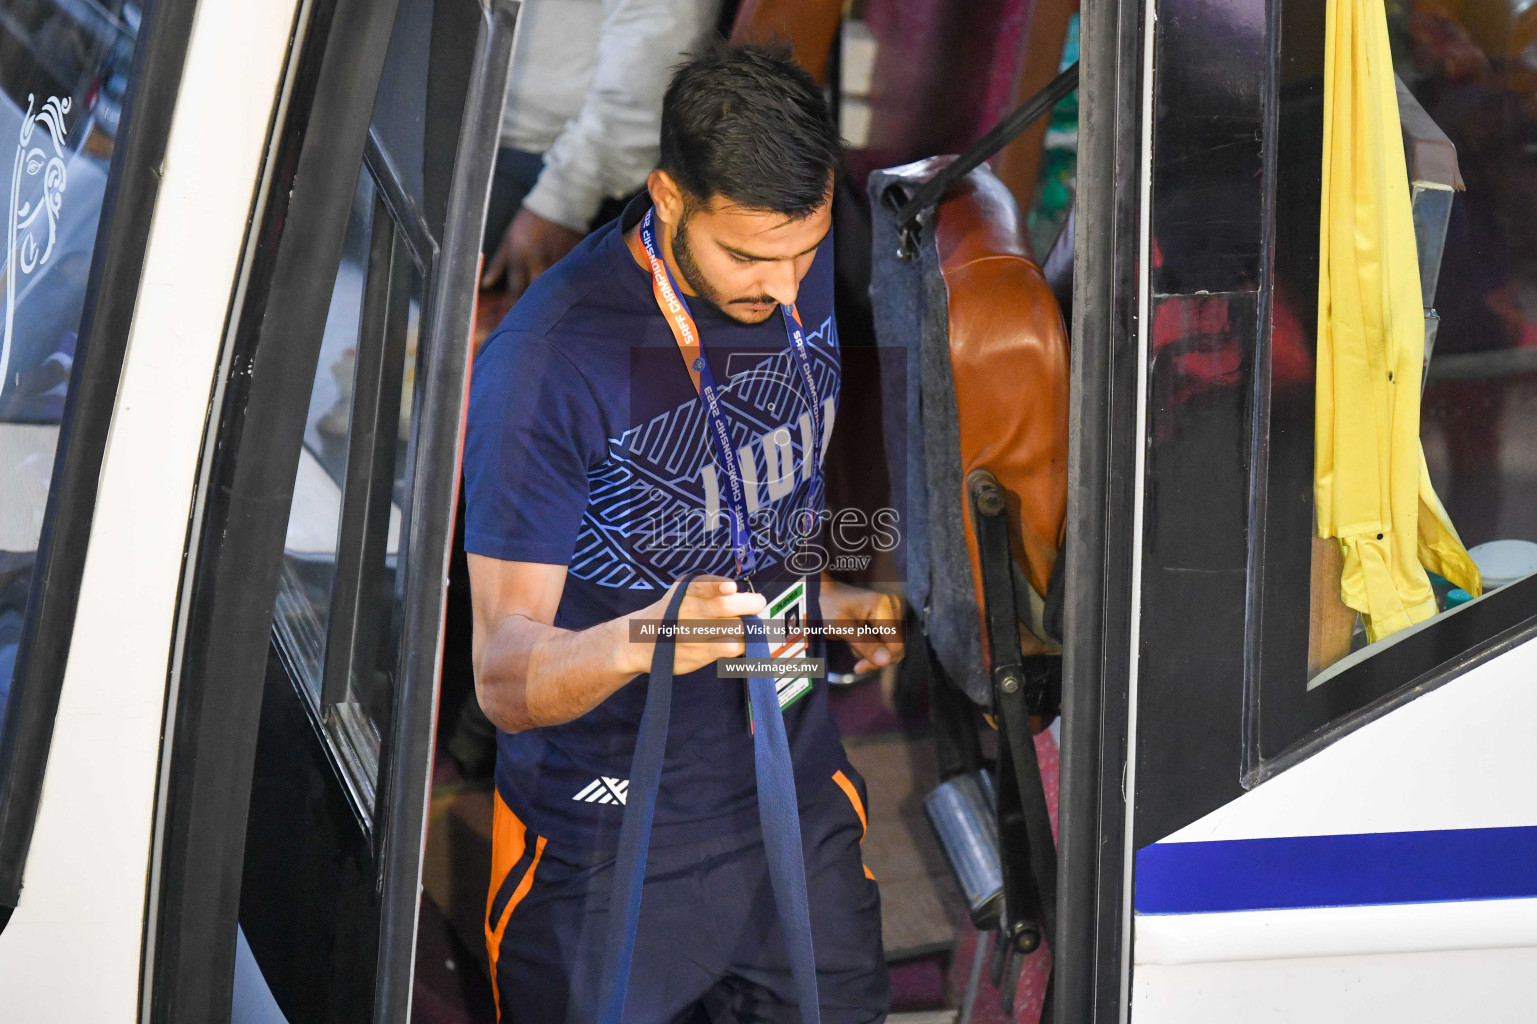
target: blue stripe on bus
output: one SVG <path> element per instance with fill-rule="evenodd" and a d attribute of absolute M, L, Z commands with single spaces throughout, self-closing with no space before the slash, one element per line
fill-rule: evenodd
<path fill-rule="evenodd" d="M 1312 836 L 1184 843 L 1157 843 L 1136 852 L 1135 910 L 1144 914 L 1180 914 L 1251 910 L 1441 902 L 1537 897 L 1537 827 L 1494 828 Z"/>

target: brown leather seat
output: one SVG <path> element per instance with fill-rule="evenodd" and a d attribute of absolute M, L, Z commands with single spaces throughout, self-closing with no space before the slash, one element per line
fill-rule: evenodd
<path fill-rule="evenodd" d="M 977 468 L 990 470 L 1008 495 L 1012 553 L 1038 599 L 1044 599 L 1063 536 L 1066 502 L 1070 347 L 1067 332 L 1054 294 L 1029 251 L 1021 216 L 1008 189 L 984 167 L 970 173 L 939 205 L 932 223 L 948 294 L 949 344 L 957 407 L 963 481 Z M 964 523 L 976 594 L 982 595 L 981 575 L 971 517 Z M 915 180 L 925 180 L 951 158 L 937 157 L 911 166 Z"/>

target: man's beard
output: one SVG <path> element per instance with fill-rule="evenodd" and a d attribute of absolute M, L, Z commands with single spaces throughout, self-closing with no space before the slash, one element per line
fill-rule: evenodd
<path fill-rule="evenodd" d="M 734 314 L 729 308 L 734 302 L 738 304 L 760 304 L 777 305 L 777 301 L 767 295 L 741 300 L 723 301 L 718 292 L 704 277 L 693 257 L 686 236 L 686 226 L 689 218 L 685 214 L 676 231 L 672 243 L 673 258 L 684 280 L 697 296 L 724 316 L 738 323 L 750 326 L 762 323 L 772 316 L 772 310 L 765 316 L 754 319 L 747 319 Z"/>

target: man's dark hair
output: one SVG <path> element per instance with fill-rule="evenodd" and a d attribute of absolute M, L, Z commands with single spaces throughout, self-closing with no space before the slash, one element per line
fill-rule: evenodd
<path fill-rule="evenodd" d="M 659 165 L 683 189 L 686 199 L 703 205 L 719 195 L 746 208 L 776 212 L 794 218 L 805 217 L 823 204 L 842 156 L 842 144 L 820 89 L 806 72 L 780 52 L 759 46 L 730 47 L 718 42 L 678 67 L 663 99 Z"/>

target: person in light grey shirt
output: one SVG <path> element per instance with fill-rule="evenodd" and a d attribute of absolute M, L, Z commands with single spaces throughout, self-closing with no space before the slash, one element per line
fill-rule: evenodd
<path fill-rule="evenodd" d="M 520 15 L 484 247 L 487 256 L 482 287 L 491 287 L 505 277 L 510 294 L 516 298 L 533 279 L 570 251 L 594 227 L 618 214 L 619 201 L 641 188 L 657 160 L 662 94 L 674 68 L 715 30 L 720 0 L 525 0 Z"/>

